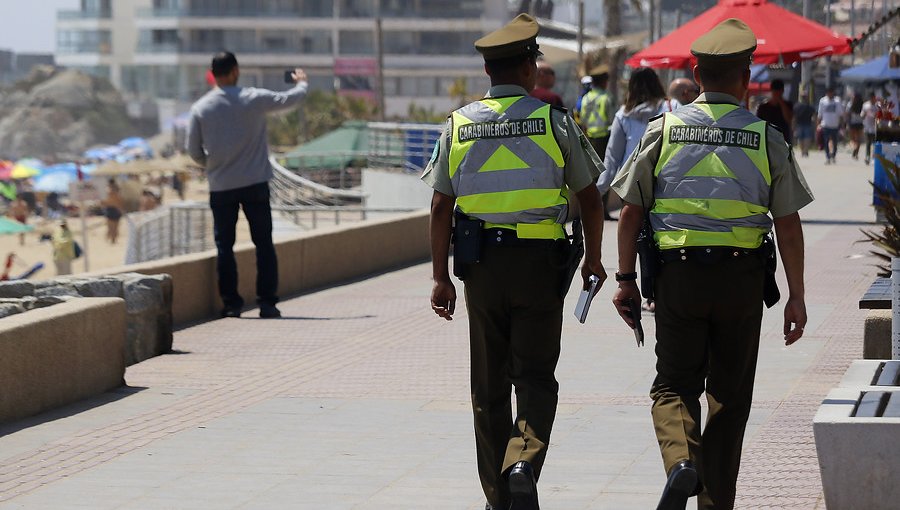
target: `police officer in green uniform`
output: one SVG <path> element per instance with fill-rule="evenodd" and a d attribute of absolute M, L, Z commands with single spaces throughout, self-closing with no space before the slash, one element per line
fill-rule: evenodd
<path fill-rule="evenodd" d="M 615 113 L 610 96 L 607 90 L 609 75 L 607 65 L 599 65 L 590 70 L 589 74 L 592 81 L 592 88 L 586 93 L 581 102 L 578 117 L 593 147 L 602 160 L 604 158 L 610 135 L 611 118 Z"/>
<path fill-rule="evenodd" d="M 743 21 L 731 18 L 718 25 L 695 41 L 691 49 L 698 61 L 692 73 L 704 92 L 692 103 L 652 120 L 633 156 L 612 186 L 626 203 L 620 216 L 618 235 L 619 261 L 614 305 L 628 324 L 626 300 L 641 301 L 635 278 L 636 240 L 647 209 L 661 264 L 655 281 L 657 374 L 651 389 L 653 420 L 668 479 L 658 508 L 684 508 L 688 497 L 698 494 L 699 509 L 733 509 L 744 430 L 750 409 L 757 360 L 766 274 L 764 241 L 773 223 L 790 293 L 784 308 L 784 336 L 787 346 L 801 338 L 806 321 L 803 274 L 804 254 L 803 235 L 798 210 L 814 199 L 781 133 L 738 105 L 749 84 L 751 56 L 756 47 L 756 37 Z M 705 391 L 709 414 L 701 435 L 699 396 Z"/>
<path fill-rule="evenodd" d="M 564 288 L 568 282 L 565 268 L 569 245 L 564 225 L 573 211 L 576 196 L 585 230 L 585 261 L 581 271 L 585 283 L 591 274 L 606 279 L 600 256 L 602 223 L 599 195 L 594 184 L 603 167 L 581 131 L 564 109 L 553 107 L 527 95 L 537 79 L 538 25 L 529 15 L 521 14 L 508 24 L 478 40 L 474 46 L 485 58 L 485 70 L 493 83 L 486 96 L 453 112 L 422 179 L 434 189 L 430 227 L 434 285 L 431 297 L 432 311 L 449 321 L 453 317 L 457 295 L 448 271 L 448 256 L 454 215 L 458 225 L 474 224 L 476 232 L 456 230 L 456 264 L 461 259 L 460 244 L 475 235 L 482 244 L 474 262 L 466 265 L 464 280 L 470 335 L 471 383 L 478 470 L 489 509 L 538 509 L 536 484 L 547 452 L 558 399 L 558 384 L 554 374 L 559 356 Z M 510 391 L 515 388 L 517 409 L 513 415 Z"/>

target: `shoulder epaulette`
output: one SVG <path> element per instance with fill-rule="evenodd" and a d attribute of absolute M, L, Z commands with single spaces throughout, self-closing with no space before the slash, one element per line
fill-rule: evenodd
<path fill-rule="evenodd" d="M 651 122 L 657 119 L 663 118 L 666 112 L 662 112 L 664 113 L 660 113 L 650 118 L 648 122 Z"/>
<path fill-rule="evenodd" d="M 568 109 L 562 106 L 552 105 L 550 105 L 552 110 L 553 109 L 554 109 L 563 113 L 563 114 L 567 114 L 568 113 Z"/>

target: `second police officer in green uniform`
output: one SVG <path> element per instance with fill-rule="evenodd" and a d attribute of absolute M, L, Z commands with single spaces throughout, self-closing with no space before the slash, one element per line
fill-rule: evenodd
<path fill-rule="evenodd" d="M 524 13 L 505 26 L 475 42 L 492 85 L 485 97 L 453 112 L 422 179 L 434 189 L 430 227 L 434 285 L 431 298 L 432 311 L 450 321 L 455 310 L 456 292 L 447 267 L 455 207 L 457 227 L 454 265 L 468 257 L 464 278 L 470 333 L 471 383 L 478 471 L 489 509 L 538 510 L 537 483 L 547 452 L 558 399 L 558 384 L 554 374 L 559 357 L 568 242 L 564 226 L 572 211 L 570 191 L 577 196 L 585 229 L 585 262 L 581 274 L 586 281 L 591 274 L 599 276 L 601 284 L 606 277 L 600 258 L 602 219 L 599 196 L 594 184 L 603 166 L 573 120 L 564 112 L 527 95 L 535 85 L 538 23 Z M 514 416 L 511 404 L 511 388 L 515 389 L 517 405 Z"/>
<path fill-rule="evenodd" d="M 751 56 L 756 47 L 756 37 L 745 23 L 733 18 L 722 22 L 693 43 L 691 50 L 697 59 L 693 76 L 704 92 L 692 103 L 652 121 L 630 161 L 612 186 L 626 203 L 620 216 L 618 236 L 619 260 L 614 304 L 627 323 L 627 299 L 641 302 L 635 279 L 635 242 L 647 209 L 661 263 L 655 284 L 657 374 L 651 389 L 653 421 L 668 479 L 658 508 L 684 508 L 688 497 L 697 494 L 699 509 L 729 509 L 733 507 L 744 431 L 751 406 L 763 307 L 765 270 L 763 243 L 773 224 L 790 291 L 784 310 L 784 336 L 787 346 L 801 338 L 806 321 L 803 274 L 804 254 L 802 230 L 798 210 L 814 199 L 781 133 L 738 105 L 749 84 Z M 699 397 L 705 390 L 709 414 L 701 434 Z"/>

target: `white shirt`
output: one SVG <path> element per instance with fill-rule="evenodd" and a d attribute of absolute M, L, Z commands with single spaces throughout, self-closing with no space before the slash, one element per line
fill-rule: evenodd
<path fill-rule="evenodd" d="M 836 97 L 830 99 L 826 96 L 821 98 L 818 105 L 818 115 L 821 127 L 838 129 L 840 126 L 841 119 L 844 113 L 844 109 L 839 99 Z"/>
<path fill-rule="evenodd" d="M 877 99 L 876 102 L 868 101 L 863 103 L 861 112 L 864 131 L 866 133 L 874 134 L 876 131 L 876 115 L 879 110 Z"/>

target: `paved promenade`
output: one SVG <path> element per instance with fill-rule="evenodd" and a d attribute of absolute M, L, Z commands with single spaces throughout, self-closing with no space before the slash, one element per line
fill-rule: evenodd
<path fill-rule="evenodd" d="M 0 509 L 482 509 L 484 504 L 474 467 L 474 444 L 469 405 L 466 313 L 461 303 L 454 322 L 439 320 L 428 308 L 430 265 L 424 264 L 284 300 L 282 320 L 258 320 L 253 310 L 240 319 L 217 320 L 176 331 L 175 352 L 128 368 L 125 387 L 93 400 L 0 428 Z M 808 321 L 804 338 L 789 349 L 782 344 L 782 303 L 765 314 L 754 408 L 746 436 L 738 503 L 739 508 L 824 508 L 811 422 L 820 401 L 853 359 L 861 357 L 864 313 L 856 305 L 876 273 L 859 229 L 875 217 L 869 205 L 871 169 L 841 153 L 840 165 L 823 166 L 821 153 L 801 161 L 818 201 L 801 213 L 806 224 Z M 665 479 L 650 419 L 648 390 L 654 374 L 653 317 L 645 315 L 646 347 L 636 348 L 632 335 L 610 305 L 614 281 L 602 288 L 586 326 L 574 320 L 575 288 L 567 299 L 560 366 L 560 405 L 551 448 L 539 488 L 544 509 L 653 509 Z M 615 223 L 606 222 L 604 254 L 608 273 L 615 271 Z"/>

